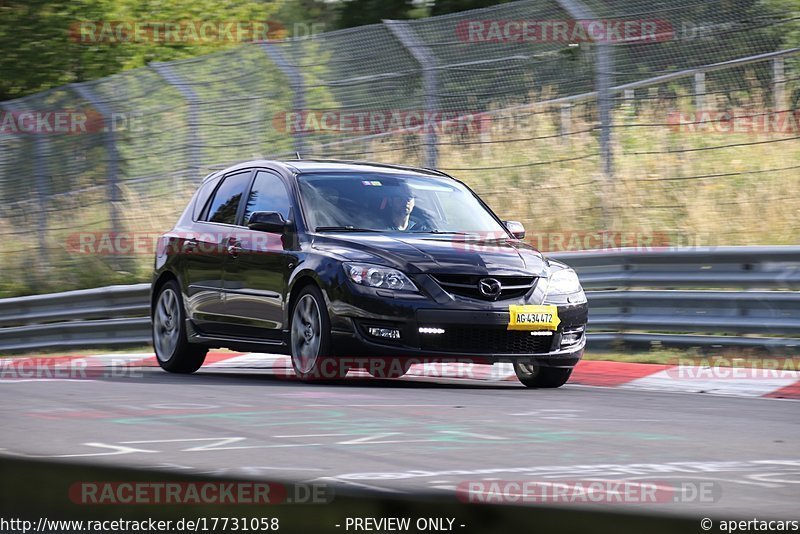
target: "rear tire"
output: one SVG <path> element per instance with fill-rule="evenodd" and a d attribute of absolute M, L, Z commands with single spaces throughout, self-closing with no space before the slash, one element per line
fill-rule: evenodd
<path fill-rule="evenodd" d="M 572 368 L 544 367 L 536 363 L 519 363 L 515 362 L 513 365 L 516 376 L 522 384 L 529 388 L 557 388 L 563 386 L 569 379 L 572 372 Z"/>
<path fill-rule="evenodd" d="M 187 338 L 186 323 L 186 318 L 179 285 L 175 280 L 170 280 L 160 287 L 152 315 L 152 322 L 153 344 L 157 360 L 161 368 L 169 372 L 183 374 L 189 374 L 194 372 L 202 366 L 208 349 L 201 345 L 189 343 Z"/>
<path fill-rule="evenodd" d="M 294 303 L 291 316 L 290 333 L 291 360 L 294 371 L 298 378 L 305 381 L 342 378 L 347 371 L 339 365 L 339 361 L 331 355 L 331 343 L 330 322 L 324 298 L 318 287 L 314 285 L 306 285 L 300 292 Z"/>

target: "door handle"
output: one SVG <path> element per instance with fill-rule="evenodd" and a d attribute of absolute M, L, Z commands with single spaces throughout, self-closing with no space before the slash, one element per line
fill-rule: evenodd
<path fill-rule="evenodd" d="M 241 251 L 242 251 L 242 247 L 240 246 L 240 242 L 236 241 L 238 242 L 230 243 L 227 247 L 227 251 L 230 256 L 234 258 L 236 258 Z"/>

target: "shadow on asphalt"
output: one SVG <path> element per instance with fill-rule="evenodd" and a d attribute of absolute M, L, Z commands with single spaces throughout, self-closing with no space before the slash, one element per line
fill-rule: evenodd
<path fill-rule="evenodd" d="M 465 378 L 435 377 L 426 377 L 426 380 L 419 380 L 414 377 L 394 379 L 350 375 L 342 379 L 333 379 L 302 381 L 289 374 L 276 375 L 273 370 L 243 367 L 222 371 L 203 369 L 194 374 L 188 375 L 171 374 L 154 367 L 135 368 L 126 376 L 93 377 L 95 381 L 122 383 L 138 383 L 144 381 L 151 383 L 180 385 L 185 384 L 232 385 L 252 384 L 256 383 L 266 386 L 288 385 L 306 388 L 321 386 L 351 388 L 433 389 L 482 390 L 526 390 L 515 381 L 491 382 Z"/>

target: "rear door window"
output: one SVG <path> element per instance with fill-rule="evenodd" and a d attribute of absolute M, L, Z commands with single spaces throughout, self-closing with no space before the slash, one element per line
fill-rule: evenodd
<path fill-rule="evenodd" d="M 196 196 L 195 203 L 193 210 L 193 220 L 200 220 L 204 209 L 207 205 L 211 194 L 219 181 L 218 177 L 217 179 L 211 179 L 201 185 Z"/>
<path fill-rule="evenodd" d="M 209 222 L 220 223 L 232 225 L 236 223 L 236 216 L 243 196 L 249 184 L 251 174 L 251 170 L 246 170 L 226 176 L 215 192 L 213 197 L 207 210 L 205 220 Z"/>

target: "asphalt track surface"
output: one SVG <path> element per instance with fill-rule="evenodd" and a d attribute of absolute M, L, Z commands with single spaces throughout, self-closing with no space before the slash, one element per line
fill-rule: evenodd
<path fill-rule="evenodd" d="M 141 368 L 135 376 L 112 379 L 5 382 L 0 385 L 1 454 L 158 469 L 170 472 L 253 477 L 271 480 L 315 481 L 392 493 L 411 493 L 422 490 L 454 494 L 466 482 L 623 480 L 650 481 L 682 490 L 656 503 L 616 503 L 624 508 L 712 517 L 771 517 L 800 519 L 800 404 L 796 401 L 653 392 L 571 385 L 555 390 L 529 390 L 514 382 L 491 382 L 463 379 L 375 379 L 364 375 L 322 384 L 302 384 L 274 370 L 239 368 L 205 368 L 191 376 L 170 375 L 157 368 Z M 703 487 L 705 496 L 689 495 Z M 580 500 L 563 506 L 586 506 Z"/>

